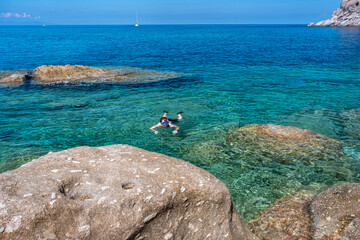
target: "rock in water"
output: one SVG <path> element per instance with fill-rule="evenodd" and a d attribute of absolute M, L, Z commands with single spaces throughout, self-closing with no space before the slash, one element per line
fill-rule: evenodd
<path fill-rule="evenodd" d="M 43 65 L 33 70 L 33 77 L 38 80 L 42 82 L 47 83 L 47 82 L 51 83 L 59 81 L 66 81 L 86 79 L 93 79 L 101 77 L 105 75 L 107 71 L 100 69 L 86 66 L 78 65 Z"/>
<path fill-rule="evenodd" d="M 260 216 L 255 220 L 251 220 L 248 224 L 254 233 L 262 240 L 276 240 L 289 239 L 306 240 L 311 239 L 310 227 L 311 221 L 310 213 L 308 207 L 308 205 L 315 195 L 311 192 L 307 191 L 300 191 L 292 195 L 285 196 L 284 198 L 280 199 L 261 212 Z"/>
<path fill-rule="evenodd" d="M 344 121 L 345 129 L 344 127 L 344 132 L 348 135 L 352 136 L 353 137 L 357 140 L 360 140 L 360 109 L 351 109 L 353 110 L 346 111 L 340 114 L 342 118 Z"/>
<path fill-rule="evenodd" d="M 278 119 L 285 125 L 291 126 L 295 126 L 306 129 L 309 129 L 313 131 L 330 137 L 337 136 L 340 131 L 341 133 L 341 128 L 338 124 L 339 115 L 336 113 L 326 109 L 304 109 L 289 115 L 281 116 L 281 119 Z"/>
<path fill-rule="evenodd" d="M 51 153 L 30 162 L 17 169 L 0 175 L 0 239 L 192 239 L 258 239 L 250 231 L 234 208 L 226 185 L 204 170 L 181 160 L 126 145 L 114 145 L 103 147 L 79 147 L 55 153 Z"/>
<path fill-rule="evenodd" d="M 289 126 L 285 126 L 270 124 L 263 124 L 261 125 L 255 124 L 245 126 L 231 131 L 227 134 L 226 139 L 227 144 L 237 151 L 254 156 L 259 156 L 262 158 L 267 158 L 283 162 L 294 160 L 308 161 L 315 160 L 337 160 L 345 155 L 342 148 L 342 144 L 338 141 L 312 131 Z"/>
<path fill-rule="evenodd" d="M 313 239 L 317 240 L 324 239 L 338 239 L 351 240 L 360 239 L 360 184 L 354 184 L 346 184 L 336 187 L 332 187 L 318 195 L 311 204 L 311 211 L 313 215 Z"/>
<path fill-rule="evenodd" d="M 360 27 L 360 5 L 359 0 L 342 0 L 340 8 L 335 10 L 331 18 L 332 19 L 322 21 L 317 23 L 312 23 L 307 26 L 338 26 L 342 27 L 353 26 Z"/>
<path fill-rule="evenodd" d="M 12 75 L 4 77 L 0 79 L 0 83 L 23 83 L 25 80 L 25 75 L 21 74 L 12 74 Z"/>

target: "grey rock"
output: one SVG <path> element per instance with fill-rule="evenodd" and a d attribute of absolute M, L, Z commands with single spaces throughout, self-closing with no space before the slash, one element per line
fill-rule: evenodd
<path fill-rule="evenodd" d="M 113 145 L 102 147 L 79 147 L 46 155 L 30 162 L 17 169 L 0 175 L 0 230 L 0 239 L 163 239 L 258 239 L 247 227 L 233 206 L 227 186 L 204 170 L 181 160 L 126 145 Z"/>
<path fill-rule="evenodd" d="M 352 184 L 345 184 L 340 186 L 332 187 L 316 196 L 310 206 L 313 220 L 312 226 L 313 232 L 313 239 L 334 239 L 353 240 L 360 239 L 360 230 L 359 226 L 360 216 L 360 184 L 354 183 Z"/>
<path fill-rule="evenodd" d="M 336 27 L 349 27 L 351 26 L 360 27 L 360 5 L 359 0 L 342 0 L 340 8 L 335 10 L 331 18 L 332 19 L 322 21 L 317 23 L 311 23 L 307 26 L 318 26 L 329 27 L 327 26 Z"/>

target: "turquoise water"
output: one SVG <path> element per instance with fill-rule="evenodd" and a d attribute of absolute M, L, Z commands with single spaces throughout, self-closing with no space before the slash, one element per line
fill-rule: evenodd
<path fill-rule="evenodd" d="M 112 144 L 127 144 L 183 159 L 207 170 L 226 183 L 230 190 L 236 207 L 247 220 L 253 218 L 257 212 L 284 195 L 303 189 L 319 191 L 327 186 L 347 182 L 360 182 L 360 154 L 358 118 L 349 124 L 342 116 L 343 112 L 360 108 L 360 28 L 309 28 L 299 25 L 177 25 L 173 26 L 92 26 L 0 27 L 0 72 L 31 70 L 43 64 L 80 64 L 98 67 L 128 67 L 153 70 L 153 78 L 171 72 L 169 79 L 153 83 L 125 84 L 102 84 L 28 85 L 0 88 L 0 172 L 13 169 L 26 162 L 52 151 L 57 151 L 78 146 L 96 146 Z M 295 126 L 309 129 L 341 141 L 352 160 L 347 161 L 321 162 L 311 158 L 310 164 L 294 161 L 283 163 L 241 154 L 223 145 L 225 133 L 231 129 L 254 123 L 270 123 Z M 160 134 L 155 136 L 148 128 L 157 123 L 164 110 L 169 110 L 169 117 L 176 117 L 176 112 L 183 111 L 184 121 L 178 125 L 182 128 L 176 136 L 167 129 L 161 129 Z"/>

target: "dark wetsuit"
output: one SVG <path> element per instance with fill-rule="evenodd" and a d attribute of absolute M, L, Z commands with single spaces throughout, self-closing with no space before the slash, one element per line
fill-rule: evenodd
<path fill-rule="evenodd" d="M 179 119 L 168 119 L 168 121 L 173 122 L 179 122 Z"/>

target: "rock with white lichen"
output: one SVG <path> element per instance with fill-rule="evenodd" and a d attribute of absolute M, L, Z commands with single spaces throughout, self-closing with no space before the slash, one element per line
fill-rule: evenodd
<path fill-rule="evenodd" d="M 233 206 L 229 192 L 225 184 L 206 171 L 181 160 L 126 145 L 113 145 L 102 147 L 79 147 L 46 155 L 30 162 L 17 169 L 0 175 L 0 239 L 161 239 L 257 239 L 255 235 L 249 230 Z"/>

